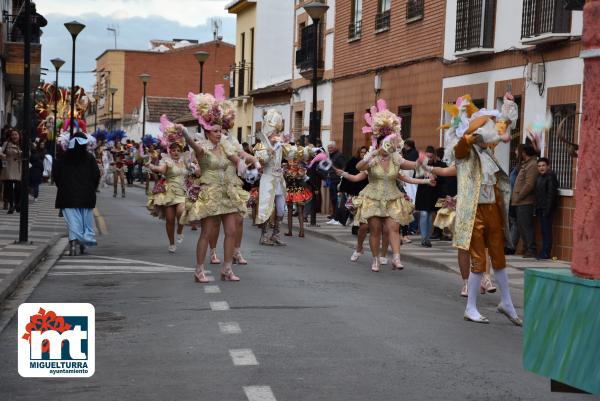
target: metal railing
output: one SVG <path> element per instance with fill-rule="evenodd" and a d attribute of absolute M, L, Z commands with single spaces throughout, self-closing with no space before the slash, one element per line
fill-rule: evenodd
<path fill-rule="evenodd" d="M 521 38 L 530 38 L 542 35 L 548 33 L 569 33 L 571 29 L 571 11 L 565 9 L 563 0 L 523 0 L 523 8 L 521 32 Z"/>
<path fill-rule="evenodd" d="M 375 21 L 375 30 L 378 31 L 388 29 L 390 28 L 391 16 L 391 10 L 385 10 L 387 11 L 377 13 Z"/>
<path fill-rule="evenodd" d="M 495 19 L 496 0 L 458 0 L 457 4 L 456 27 L 455 51 L 462 51 L 474 48 L 493 48 L 494 37 Z"/>
<path fill-rule="evenodd" d="M 300 69 L 301 71 L 311 69 L 313 68 L 314 54 L 315 46 L 317 45 L 316 38 L 317 32 L 319 35 L 319 43 L 320 43 L 318 51 L 317 68 L 324 68 L 322 39 L 323 37 L 320 28 L 319 31 L 314 23 L 303 28 L 301 34 L 301 44 L 300 48 L 296 50 L 296 67 Z"/>
<path fill-rule="evenodd" d="M 406 6 L 406 20 L 414 20 L 418 19 L 423 18 L 424 14 L 424 0 L 408 0 Z"/>
<path fill-rule="evenodd" d="M 559 189 L 573 189 L 573 158 L 569 152 L 569 146 L 558 135 L 557 129 L 565 117 L 566 119 L 562 125 L 562 135 L 565 140 L 569 142 L 575 142 L 576 112 L 576 104 L 566 104 L 564 105 L 555 105 L 550 107 L 553 121 L 552 126 L 549 132 L 548 149 L 548 157 L 551 167 L 556 174 L 559 182 Z"/>
<path fill-rule="evenodd" d="M 356 39 L 361 37 L 362 29 L 362 20 L 361 22 L 360 20 L 353 23 L 349 24 L 348 37 L 348 39 Z"/>

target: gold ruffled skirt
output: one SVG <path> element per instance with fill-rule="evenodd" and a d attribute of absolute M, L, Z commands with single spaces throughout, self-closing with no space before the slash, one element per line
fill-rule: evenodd
<path fill-rule="evenodd" d="M 166 187 L 166 192 L 149 195 L 146 207 L 149 211 L 151 215 L 163 219 L 165 218 L 165 207 L 179 204 L 186 202 L 186 195 L 185 191 L 182 187 L 170 185 L 167 182 Z"/>
<path fill-rule="evenodd" d="M 456 210 L 451 210 L 447 208 L 442 208 L 438 210 L 434 223 L 434 226 L 443 229 L 448 228 L 452 233 L 454 230 L 454 225 L 456 214 Z"/>
<path fill-rule="evenodd" d="M 414 205 L 402 196 L 394 199 L 382 200 L 374 199 L 364 195 L 360 195 L 352 199 L 353 204 L 356 208 L 356 213 L 354 219 L 354 225 L 365 223 L 372 217 L 379 217 L 383 218 L 390 217 L 396 222 L 402 226 L 410 224 L 414 219 L 413 215 L 414 209 Z"/>
<path fill-rule="evenodd" d="M 186 208 L 180 220 L 181 224 L 187 224 L 196 223 L 207 217 L 227 214 L 232 213 L 239 213 L 245 216 L 247 209 L 247 204 L 249 197 L 249 193 L 240 186 L 234 185 L 216 185 L 205 185 L 200 192 L 196 201 L 192 203 L 188 200 L 186 204 Z"/>

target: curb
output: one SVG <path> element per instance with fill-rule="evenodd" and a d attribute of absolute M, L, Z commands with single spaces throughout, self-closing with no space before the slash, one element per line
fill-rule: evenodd
<path fill-rule="evenodd" d="M 0 303 L 10 296 L 17 287 L 28 275 L 46 256 L 51 248 L 58 242 L 60 238 L 64 236 L 64 233 L 59 233 L 50 238 L 50 240 L 45 243 L 45 245 L 34 250 L 32 254 L 22 261 L 5 279 L 0 282 Z"/>
<path fill-rule="evenodd" d="M 456 270 L 443 263 L 433 260 L 422 257 L 412 255 L 405 253 L 401 253 L 403 261 L 407 261 L 411 263 L 423 264 L 423 265 L 448 272 L 457 273 Z M 340 240 L 334 235 L 320 232 L 313 229 L 309 226 L 305 226 L 305 231 L 312 233 L 315 236 L 324 239 L 328 240 L 353 248 L 353 246 L 349 244 L 345 241 Z"/>

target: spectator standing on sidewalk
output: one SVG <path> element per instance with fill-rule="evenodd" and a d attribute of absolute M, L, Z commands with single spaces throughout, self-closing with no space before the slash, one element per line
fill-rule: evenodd
<path fill-rule="evenodd" d="M 20 212 L 20 204 L 22 160 L 22 152 L 20 147 L 21 135 L 17 130 L 12 129 L 8 133 L 7 141 L 0 147 L 0 160 L 2 164 L 2 170 L 0 174 L 0 179 L 3 183 L 4 189 L 4 198 L 9 207 L 8 214 L 13 214 L 15 211 Z"/>
<path fill-rule="evenodd" d="M 327 217 L 331 219 L 327 224 L 333 224 L 337 225 L 342 224 L 336 220 L 337 211 L 340 206 L 338 200 L 338 186 L 340 183 L 340 176 L 339 178 L 332 167 L 326 173 L 326 181 L 329 189 L 330 199 L 332 206 L 332 212 L 330 216 Z M 338 169 L 344 169 L 346 164 L 346 158 L 337 148 L 336 141 L 330 141 L 327 147 L 328 154 L 333 166 Z"/>
<path fill-rule="evenodd" d="M 402 157 L 406 160 L 414 162 L 419 158 L 419 153 L 416 149 L 416 145 L 413 139 L 405 139 L 404 145 L 402 151 Z M 416 234 L 418 227 L 418 218 L 415 218 L 412 223 L 407 226 L 403 226 L 403 241 L 410 242 L 407 236 L 410 235 Z M 414 204 L 416 197 L 417 185 L 413 184 L 405 183 L 404 188 L 405 192 Z M 410 177 L 414 177 L 414 171 L 405 171 L 405 174 Z"/>
<path fill-rule="evenodd" d="M 419 213 L 419 229 L 421 237 L 421 245 L 424 247 L 431 247 L 430 237 L 433 223 L 433 215 L 435 211 L 435 205 L 437 201 L 437 197 L 438 189 L 429 185 L 424 184 L 418 186 L 416 195 L 415 208 Z M 425 153 L 429 161 L 429 166 L 442 167 L 446 167 L 446 164 L 440 165 L 436 164 L 435 157 L 435 151 L 433 146 L 427 146 Z M 420 178 L 427 178 L 425 177 L 417 177 Z"/>
<path fill-rule="evenodd" d="M 505 255 L 514 255 L 516 246 L 519 241 L 519 233 L 516 218 L 516 214 L 515 207 L 511 204 L 509 207 L 509 221 L 510 237 L 510 241 L 507 241 L 508 246 L 505 246 Z M 520 169 L 521 161 L 521 155 L 523 151 L 523 145 L 519 144 L 515 150 L 516 157 L 517 163 L 511 171 L 509 175 L 509 179 L 511 192 L 511 198 L 515 183 Z"/>
<path fill-rule="evenodd" d="M 37 201 L 39 194 L 39 187 L 42 182 L 43 175 L 44 171 L 44 164 L 45 154 L 43 145 L 39 142 L 34 142 L 31 153 L 30 158 L 29 181 L 29 188 L 31 196 L 34 198 L 34 202 Z"/>
<path fill-rule="evenodd" d="M 340 207 L 338 209 L 334 219 L 338 222 L 345 226 L 350 215 L 350 211 L 345 206 L 348 200 L 355 196 L 357 196 L 368 183 L 368 179 L 365 179 L 358 182 L 352 182 L 341 177 L 339 189 L 341 196 L 339 202 Z M 357 163 L 362 160 L 368 151 L 367 146 L 362 146 L 358 151 L 356 155 L 351 158 L 346 165 L 345 172 L 351 175 L 355 175 L 359 173 L 358 169 L 356 167 Z M 353 234 L 358 234 L 358 226 L 352 226 Z M 365 235 L 366 233 L 366 226 L 365 228 Z"/>
<path fill-rule="evenodd" d="M 550 169 L 550 164 L 549 159 L 542 157 L 537 160 L 537 167 L 538 173 L 535 192 L 536 198 L 536 215 L 540 222 L 542 238 L 542 249 L 537 259 L 547 259 L 551 258 L 552 240 L 552 224 L 558 190 L 558 180 L 554 171 Z"/>
<path fill-rule="evenodd" d="M 53 174 L 55 183 L 58 189 L 56 198 L 55 207 L 62 210 L 69 232 L 69 256 L 75 256 L 78 244 L 80 253 L 84 253 L 86 246 L 96 246 L 94 226 L 93 210 L 96 204 L 96 191 L 100 178 L 100 172 L 94 156 L 87 151 L 87 136 L 82 133 L 76 133 L 70 141 L 66 153 L 57 160 Z"/>
<path fill-rule="evenodd" d="M 536 254 L 535 236 L 533 219 L 536 200 L 535 196 L 536 186 L 536 181 L 538 174 L 536 159 L 536 152 L 532 145 L 525 144 L 521 155 L 523 160 L 520 167 L 513 190 L 511 203 L 515 208 L 517 224 L 520 236 L 523 242 L 524 258 L 534 258 Z"/>

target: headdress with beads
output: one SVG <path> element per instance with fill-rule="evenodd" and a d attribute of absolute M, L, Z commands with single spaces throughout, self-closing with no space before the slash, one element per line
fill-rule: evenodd
<path fill-rule="evenodd" d="M 387 147 L 386 151 L 392 152 L 394 148 L 402 147 L 402 140 L 400 135 L 401 131 L 401 118 L 388 109 L 385 100 L 379 99 L 375 105 L 371 107 L 369 111 L 364 116 L 367 125 L 362 128 L 363 133 L 372 135 L 372 144 L 375 148 L 378 140 L 383 138 L 382 146 Z"/>
<path fill-rule="evenodd" d="M 183 128 L 181 125 L 172 123 L 164 113 L 160 118 L 160 131 L 162 132 L 162 136 L 160 138 L 160 142 L 163 147 L 167 149 L 172 145 L 175 144 L 179 145 L 182 150 L 185 146 L 185 139 L 183 133 Z"/>

